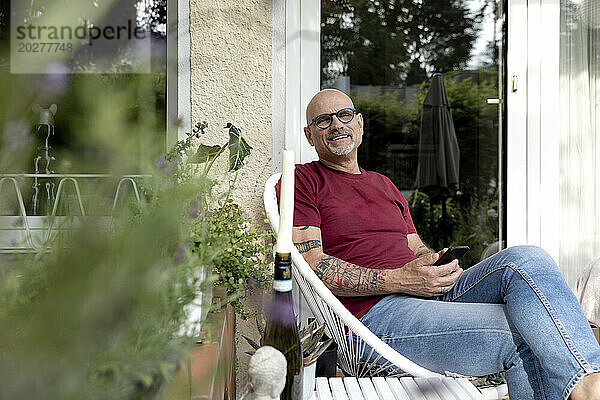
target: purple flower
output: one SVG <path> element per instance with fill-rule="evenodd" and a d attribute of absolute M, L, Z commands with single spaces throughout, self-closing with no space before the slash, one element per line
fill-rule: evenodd
<path fill-rule="evenodd" d="M 165 156 L 164 154 L 159 154 L 156 159 L 155 164 L 156 168 L 161 172 L 167 175 L 170 175 L 172 171 L 168 161 Z"/>
<path fill-rule="evenodd" d="M 187 209 L 187 214 L 190 218 L 195 219 L 201 219 L 205 217 L 207 215 L 203 212 L 204 206 L 204 204 L 202 199 L 197 199 L 193 201 L 192 201 L 190 205 Z"/>
<path fill-rule="evenodd" d="M 46 72 L 38 82 L 37 89 L 38 94 L 45 98 L 53 98 L 65 94 L 68 89 L 70 80 L 69 69 L 64 64 L 58 63 L 54 63 L 47 66 Z"/>
<path fill-rule="evenodd" d="M 183 124 L 183 119 L 177 116 L 173 116 L 171 119 L 171 123 L 173 127 L 181 127 Z"/>
<path fill-rule="evenodd" d="M 187 253 L 187 248 L 184 244 L 180 244 L 176 246 L 176 247 L 172 257 L 174 264 L 178 265 L 182 264 L 185 260 Z"/>

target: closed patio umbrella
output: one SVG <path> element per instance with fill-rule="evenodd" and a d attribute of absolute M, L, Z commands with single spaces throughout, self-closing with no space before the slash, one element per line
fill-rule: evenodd
<path fill-rule="evenodd" d="M 446 198 L 453 196 L 457 193 L 459 186 L 459 165 L 460 153 L 449 102 L 442 74 L 435 74 L 432 78 L 431 84 L 423 103 L 421 123 L 416 184 L 417 189 L 429 195 L 431 202 L 442 200 L 442 229 L 446 235 L 445 223 L 446 219 Z"/>
<path fill-rule="evenodd" d="M 417 188 L 432 197 L 436 198 L 441 196 L 446 197 L 455 195 L 458 189 L 459 179 L 459 165 L 460 153 L 452 116 L 444 82 L 442 74 L 435 74 L 432 79 L 430 87 L 424 100 L 421 120 L 417 175 Z"/>

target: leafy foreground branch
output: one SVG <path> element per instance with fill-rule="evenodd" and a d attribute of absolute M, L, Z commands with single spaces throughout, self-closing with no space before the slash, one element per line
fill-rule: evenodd
<path fill-rule="evenodd" d="M 61 232 L 45 251 L 35 255 L 18 255 L 0 269 L 0 394 L 1 399 L 144 399 L 159 398 L 179 365 L 193 348 L 196 323 L 189 318 L 191 304 L 207 282 L 200 282 L 200 269 L 214 270 L 230 295 L 243 293 L 248 285 L 248 276 L 266 284 L 269 271 L 260 256 L 264 254 L 263 233 L 255 229 L 228 197 L 221 203 L 212 194 L 214 182 L 206 176 L 210 167 L 199 172 L 198 164 L 187 163 L 184 156 L 193 146 L 190 134 L 187 140 L 178 143 L 172 153 L 158 157 L 152 177 L 145 182 L 141 202 L 124 208 L 111 217 L 89 217 Z M 230 137 L 228 145 L 233 173 L 242 166 L 249 149 L 234 126 L 228 126 Z M 240 300 L 233 298 L 234 304 L 242 311 Z M 99 194 L 107 191 L 99 187 Z"/>
<path fill-rule="evenodd" d="M 73 236 L 62 235 L 53 243 L 50 251 L 31 256 L 22 256 L 13 263 L 0 269 L 0 344 L 0 398 L 30 399 L 37 398 L 60 399 L 122 399 L 153 398 L 170 378 L 193 344 L 193 338 L 178 335 L 187 325 L 185 306 L 191 303 L 202 284 L 196 278 L 199 266 L 211 263 L 209 253 L 204 260 L 198 255 L 186 254 L 184 243 L 188 235 L 182 223 L 182 212 L 199 185 L 174 185 L 170 179 L 159 176 L 150 185 L 151 199 L 143 202 L 134 214 L 125 212 L 108 223 L 105 219 L 86 219 Z"/>
<path fill-rule="evenodd" d="M 225 205 L 207 213 L 202 222 L 198 221 L 192 226 L 192 241 L 190 249 L 193 254 L 217 247 L 221 249 L 214 257 L 212 262 L 213 272 L 218 276 L 215 284 L 224 287 L 229 297 L 229 301 L 240 316 L 244 319 L 254 315 L 243 308 L 242 299 L 246 292 L 255 287 L 267 288 L 271 281 L 271 270 L 264 257 L 266 250 L 264 238 L 271 235 L 270 233 L 254 227 L 251 220 L 243 215 L 241 208 L 230 200 Z"/>

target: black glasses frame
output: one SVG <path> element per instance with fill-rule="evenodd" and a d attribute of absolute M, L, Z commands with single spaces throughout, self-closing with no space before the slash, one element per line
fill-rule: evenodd
<path fill-rule="evenodd" d="M 339 110 L 333 113 L 327 113 L 321 114 L 312 119 L 310 123 L 306 126 L 309 127 L 314 123 L 318 128 L 323 129 L 327 129 L 332 125 L 333 121 L 333 116 L 337 117 L 339 121 L 345 124 L 350 123 L 354 118 L 358 112 L 355 108 L 348 107 Z M 339 113 L 347 110 L 351 110 L 353 114 L 351 119 L 347 121 L 343 121 L 340 117 Z M 319 126 L 316 122 L 317 119 L 325 116 L 329 116 L 329 123 L 325 126 Z"/>

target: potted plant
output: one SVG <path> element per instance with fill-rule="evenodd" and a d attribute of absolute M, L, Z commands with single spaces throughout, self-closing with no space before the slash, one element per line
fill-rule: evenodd
<path fill-rule="evenodd" d="M 315 319 L 305 328 L 301 330 L 300 334 L 303 353 L 303 365 L 304 363 L 303 374 L 304 400 L 310 399 L 315 388 L 316 366 L 317 360 L 327 349 L 333 341 L 332 338 L 322 341 L 326 325 L 325 323 L 318 327 L 317 326 L 317 322 Z"/>
<path fill-rule="evenodd" d="M 252 148 L 244 139 L 239 128 L 229 122 L 224 128 L 228 130 L 228 141 L 222 145 L 195 144 L 205 133 L 209 125 L 205 122 L 197 123 L 184 140 L 179 141 L 167 157 L 167 161 L 173 165 L 178 180 L 183 181 L 198 177 L 207 183 L 206 189 L 190 208 L 189 213 L 192 219 L 188 228 L 190 233 L 188 248 L 191 253 L 210 257 L 214 284 L 225 289 L 228 301 L 243 319 L 253 315 L 243 308 L 242 301 L 243 296 L 250 287 L 251 282 L 265 288 L 269 286 L 271 272 L 265 256 L 267 250 L 264 238 L 270 236 L 269 232 L 253 226 L 251 219 L 245 216 L 242 210 L 230 197 L 239 172 Z M 209 201 L 215 181 L 208 178 L 215 161 L 228 150 L 227 191 L 213 204 Z M 204 296 L 210 297 L 210 290 Z"/>

